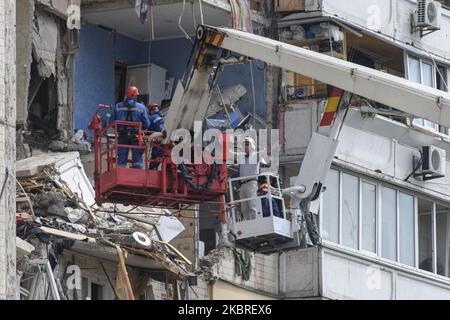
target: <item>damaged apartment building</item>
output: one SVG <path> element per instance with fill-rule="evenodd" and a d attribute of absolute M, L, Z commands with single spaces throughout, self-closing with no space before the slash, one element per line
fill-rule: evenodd
<path fill-rule="evenodd" d="M 170 104 L 176 82 L 182 77 L 190 53 L 197 23 L 227 25 L 234 24 L 261 32 L 269 23 L 262 13 L 265 9 L 261 2 L 252 2 L 252 10 L 246 2 L 236 1 L 154 1 L 152 16 L 146 21 L 140 21 L 134 0 L 108 1 L 33 1 L 24 0 L 16 2 L 17 76 L 17 148 L 16 179 L 17 290 L 14 297 L 28 300 L 39 299 L 209 299 L 208 280 L 198 273 L 200 258 L 205 255 L 204 242 L 199 242 L 200 229 L 197 207 L 179 213 L 163 209 L 123 207 L 116 205 L 98 207 L 95 202 L 93 167 L 94 157 L 91 146 L 93 134 L 88 125 L 99 104 L 112 105 L 123 99 L 126 86 L 136 84 L 145 103 L 156 102 L 164 108 Z M 230 121 L 239 122 L 249 113 L 255 114 L 260 126 L 265 124 L 264 94 L 264 66 L 255 62 L 230 67 L 225 71 L 220 88 L 211 101 L 208 117 L 212 123 L 223 121 L 225 112 L 232 114 Z M 76 6 L 81 7 L 81 20 L 77 20 Z M 247 10 L 235 10 L 242 2 Z M 255 29 L 249 21 L 250 16 L 255 22 Z M 212 226 L 218 218 L 211 218 Z"/>
<path fill-rule="evenodd" d="M 450 74 L 450 1 L 372 0 L 283 0 L 269 1 L 223 0 L 179 1 L 102 0 L 28 1 L 16 2 L 17 22 L 17 176 L 16 217 L 17 229 L 17 299 L 194 299 L 448 299 L 450 295 L 450 216 L 449 179 L 450 129 L 372 100 L 353 95 L 339 135 L 339 142 L 323 192 L 312 211 L 319 229 L 320 241 L 313 245 L 303 229 L 301 246 L 262 253 L 235 247 L 224 232 L 219 204 L 206 202 L 183 209 L 138 207 L 96 203 L 93 143 L 94 132 L 88 127 L 99 105 L 107 106 L 123 100 L 128 85 L 138 85 L 143 103 L 157 102 L 167 113 L 195 46 L 196 29 L 199 24 L 228 27 L 283 42 L 278 46 L 289 45 L 305 49 L 415 82 L 447 93 Z M 320 131 L 320 123 L 329 99 L 329 87 L 325 83 L 256 59 L 225 65 L 207 111 L 204 126 L 227 128 L 245 121 L 254 128 L 280 129 L 280 161 L 279 174 L 282 190 L 293 186 L 314 135 Z M 439 179 L 426 180 L 417 175 L 425 147 L 440 150 Z M 414 20 L 422 4 L 429 5 L 427 26 L 416 26 Z M 81 20 L 70 20 L 72 6 L 81 7 Z M 102 124 L 109 124 L 109 111 L 100 110 Z M 144 16 L 137 14 L 143 3 L 151 4 Z M 290 211 L 289 196 L 283 194 L 286 210 Z"/>
<path fill-rule="evenodd" d="M 72 150 L 81 151 L 85 153 L 89 151 L 87 145 L 75 145 L 72 141 L 74 135 L 73 126 L 73 82 L 75 53 L 78 52 L 78 29 L 68 29 L 67 24 L 70 5 L 80 5 L 79 1 L 17 1 L 17 15 L 17 80 L 19 89 L 17 94 L 18 157 L 29 156 L 33 148 L 57 151 L 67 151 Z"/>

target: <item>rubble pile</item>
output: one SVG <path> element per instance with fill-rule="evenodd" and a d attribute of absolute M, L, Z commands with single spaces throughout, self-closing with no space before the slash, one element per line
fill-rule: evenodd
<path fill-rule="evenodd" d="M 158 230 L 158 226 L 164 225 L 159 221 L 163 218 L 179 222 L 169 211 L 161 209 L 145 208 L 134 208 L 110 205 L 110 206 L 99 207 L 91 200 L 92 186 L 80 186 L 84 180 L 69 172 L 70 161 L 64 162 L 64 155 L 49 164 L 24 170 L 24 163 L 18 165 L 17 192 L 16 205 L 17 237 L 36 248 L 31 255 L 24 254 L 21 259 L 29 262 L 21 262 L 22 273 L 32 274 L 36 266 L 36 259 L 48 259 L 54 274 L 59 262 L 59 258 L 65 250 L 96 255 L 95 251 L 112 253 L 111 262 L 127 263 L 127 257 L 133 256 L 153 260 L 149 265 L 158 265 L 176 279 L 185 280 L 194 275 L 187 270 L 191 262 L 167 242 L 173 237 L 166 239 L 164 230 Z M 67 296 L 60 285 L 58 286 L 60 298 Z M 134 295 L 127 293 L 118 298 L 128 299 Z M 74 185 L 79 186 L 78 191 L 66 181 L 76 181 Z M 72 169 L 79 172 L 80 167 L 77 161 Z M 37 164 L 31 159 L 22 160 L 30 164 Z M 123 279 L 123 266 L 121 274 L 116 275 Z"/>

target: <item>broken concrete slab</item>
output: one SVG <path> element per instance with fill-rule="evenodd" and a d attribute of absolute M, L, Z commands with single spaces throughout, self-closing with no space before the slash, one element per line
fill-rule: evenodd
<path fill-rule="evenodd" d="M 95 192 L 85 172 L 84 172 L 79 153 L 77 152 L 70 152 L 66 153 L 48 153 L 22 160 L 16 162 L 16 175 L 18 178 L 25 177 L 31 177 L 44 170 L 45 168 L 50 167 L 59 175 L 59 180 L 66 184 L 68 188 L 82 200 L 86 206 L 90 207 L 95 205 Z"/>
<path fill-rule="evenodd" d="M 79 154 L 76 152 L 69 153 L 53 153 L 43 154 L 29 158 L 21 160 L 16 162 L 16 177 L 30 177 L 44 170 L 48 166 L 54 166 L 58 167 L 66 163 L 79 158 Z"/>
<path fill-rule="evenodd" d="M 16 237 L 16 252 L 17 258 L 20 258 L 26 255 L 28 255 L 32 253 L 35 249 L 35 248 L 33 245 L 26 241 L 18 237 Z"/>

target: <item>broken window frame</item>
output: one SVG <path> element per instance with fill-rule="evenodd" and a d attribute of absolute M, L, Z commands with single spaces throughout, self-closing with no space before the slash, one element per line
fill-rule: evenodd
<path fill-rule="evenodd" d="M 445 81 L 447 82 L 447 91 L 450 92 L 448 80 L 449 78 L 450 67 L 442 64 L 438 64 L 434 61 L 426 58 L 421 57 L 415 54 L 405 51 L 405 56 L 404 60 L 405 68 L 405 77 L 408 79 L 412 79 L 411 75 L 410 60 L 415 60 L 419 61 L 419 73 L 420 83 L 426 85 L 424 82 L 424 65 L 431 65 L 432 88 L 442 90 L 437 88 L 439 81 L 438 77 L 439 77 L 437 70 L 439 69 L 442 74 L 442 68 L 444 71 L 443 76 Z M 414 118 L 413 121 L 414 125 L 416 125 L 427 130 L 434 132 L 439 132 L 440 126 L 437 124 L 424 119 L 418 118 Z M 450 129 L 440 130 L 446 133 L 444 134 L 450 135 Z"/>

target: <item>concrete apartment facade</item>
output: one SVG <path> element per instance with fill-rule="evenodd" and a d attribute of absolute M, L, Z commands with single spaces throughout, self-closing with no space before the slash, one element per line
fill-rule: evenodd
<path fill-rule="evenodd" d="M 340 142 L 316 216 L 322 241 L 319 245 L 266 255 L 249 252 L 250 272 L 232 248 L 222 246 L 219 218 L 209 218 L 216 208 L 202 205 L 181 221 L 187 229 L 170 243 L 193 262 L 192 271 L 197 275 L 186 290 L 186 283 L 175 283 L 178 298 L 198 300 L 227 299 L 450 299 L 450 130 L 422 119 L 417 119 L 363 99 L 353 102 L 340 135 Z M 65 152 L 74 129 L 87 130 L 87 124 L 98 103 L 112 104 L 117 98 L 117 81 L 125 67 L 152 64 L 165 69 L 168 80 L 177 81 L 183 74 L 192 45 L 174 23 L 182 10 L 182 1 L 155 1 L 156 9 L 165 19 L 157 20 L 154 39 L 146 26 L 125 23 L 120 17 L 136 17 L 132 0 L 84 0 L 80 1 L 82 17 L 79 50 L 68 54 L 64 50 L 65 18 L 71 1 L 59 2 L 58 8 L 50 1 L 18 1 L 17 42 L 17 114 L 11 106 L 15 104 L 15 64 L 14 13 L 16 1 L 0 2 L 0 21 L 4 21 L 0 35 L 0 72 L 6 80 L 0 91 L 0 112 L 6 125 L 0 125 L 0 147 L 6 157 L 0 159 L 0 184 L 5 184 L 0 200 L 0 267 L 0 298 L 18 298 L 15 283 L 15 222 L 14 124 L 26 132 L 23 123 L 30 123 L 54 141 L 62 141 Z M 418 4 L 413 0 L 359 0 L 306 0 L 288 9 L 276 6 L 280 1 L 256 1 L 253 22 L 256 33 L 367 66 L 449 92 L 450 66 L 450 12 L 448 1 L 442 1 L 441 29 L 423 37 L 411 31 L 411 17 Z M 313 133 L 317 131 L 326 100 L 326 86 L 314 80 L 290 73 L 257 61 L 226 68 L 220 84 L 224 88 L 242 84 L 248 91 L 239 103 L 243 114 L 256 113 L 260 127 L 280 129 L 281 160 L 280 175 L 286 188 L 296 176 Z M 60 41 L 55 47 L 54 73 L 42 81 L 33 72 L 32 39 L 28 33 L 34 16 L 48 24 L 56 25 Z M 89 271 L 83 271 L 83 297 L 89 297 L 94 289 L 104 299 L 114 299 L 114 292 L 107 275 L 117 272 L 115 261 L 108 260 L 105 273 L 99 267 L 106 256 L 93 258 L 87 247 L 77 255 L 77 261 Z M 439 147 L 447 152 L 445 177 L 429 181 L 408 177 L 414 168 L 413 159 L 422 157 L 419 150 L 424 146 Z M 42 82 L 56 87 L 51 118 L 36 104 L 32 106 L 25 91 Z M 227 25 L 232 7 L 224 0 L 204 0 L 206 24 Z M 161 269 L 154 273 L 142 295 L 146 299 L 169 299 L 174 297 Z M 327 38 L 311 36 L 307 39 L 292 38 L 292 30 L 309 33 L 320 25 L 324 28 L 333 26 L 342 38 L 326 47 Z M 86 154 L 83 159 L 86 172 L 89 176 L 93 158 Z M 129 271 L 138 275 L 146 261 L 139 261 Z M 189 26 L 201 17 L 189 14 L 184 16 Z M 187 33 L 192 36 L 195 30 L 191 25 Z M 29 110 L 35 112 L 29 120 Z M 36 93 L 37 103 L 42 97 Z"/>

